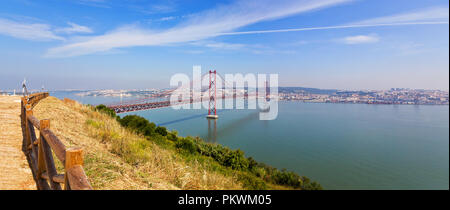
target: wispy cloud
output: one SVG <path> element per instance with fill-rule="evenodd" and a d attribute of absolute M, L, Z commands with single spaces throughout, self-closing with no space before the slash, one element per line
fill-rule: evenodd
<path fill-rule="evenodd" d="M 111 5 L 105 0 L 75 0 L 76 3 L 79 4 L 87 6 L 103 8 L 111 8 Z"/>
<path fill-rule="evenodd" d="M 178 17 L 173 16 L 169 16 L 167 17 L 163 17 L 158 20 L 162 21 L 167 21 L 176 19 Z"/>
<path fill-rule="evenodd" d="M 363 25 L 368 24 L 372 24 L 395 23 L 403 23 L 407 22 L 426 21 L 449 21 L 449 10 L 448 6 L 446 7 L 434 7 L 423 9 L 419 11 L 414 11 L 388 16 L 375 18 L 357 22 L 352 24 L 359 24 Z"/>
<path fill-rule="evenodd" d="M 214 49 L 227 50 L 236 50 L 241 49 L 247 46 L 248 45 L 243 44 L 231 43 L 220 42 L 210 41 L 204 42 L 206 41 L 198 41 L 200 42 L 196 42 L 192 43 L 193 45 L 205 47 Z"/>
<path fill-rule="evenodd" d="M 308 31 L 319 30 L 343 29 L 355 28 L 378 27 L 391 26 L 395 26 L 418 25 L 434 25 L 449 24 L 449 22 L 447 21 L 433 21 L 431 22 L 412 22 L 400 23 L 366 24 L 344 25 L 318 27 L 293 28 L 291 29 L 262 30 L 254 31 L 227 32 L 218 34 L 216 35 L 218 36 L 236 35 L 253 34 L 277 33 L 288 32 Z"/>
<path fill-rule="evenodd" d="M 418 11 L 409 12 L 388 16 L 379 17 L 350 23 L 343 25 L 332 26 L 314 27 L 297 28 L 285 29 L 269 30 L 249 31 L 229 32 L 220 34 L 221 35 L 233 35 L 256 34 L 272 33 L 291 32 L 301 31 L 324 30 L 339 29 L 358 28 L 373 27 L 394 26 L 417 25 L 426 25 L 445 24 L 449 24 L 449 11 L 448 7 L 434 7 L 428 8 Z"/>
<path fill-rule="evenodd" d="M 61 36 L 56 34 L 92 33 L 94 31 L 88 27 L 79 25 L 71 22 L 68 22 L 69 27 L 57 28 L 51 26 L 51 25 L 40 23 L 34 19 L 29 17 L 24 18 L 20 18 L 22 21 L 0 18 L 0 34 L 13 37 L 15 38 L 36 41 L 66 40 Z M 35 23 L 29 23 L 33 21 Z"/>
<path fill-rule="evenodd" d="M 172 12 L 175 11 L 175 7 L 173 5 L 161 4 L 159 5 L 152 5 L 147 8 L 143 9 L 142 11 L 147 13 L 149 14 L 166 13 Z"/>
<path fill-rule="evenodd" d="M 215 50 L 223 52 L 226 51 L 243 51 L 255 54 L 294 54 L 295 52 L 296 51 L 288 50 L 282 50 L 276 47 L 276 48 L 270 46 L 258 44 L 253 44 L 231 43 L 221 42 L 211 41 L 197 41 L 195 42 L 189 43 L 194 46 L 203 47 L 201 52 L 206 52 L 208 48 L 210 50 Z M 292 47 L 292 44 L 288 45 Z"/>
<path fill-rule="evenodd" d="M 177 8 L 176 4 L 172 1 L 150 1 L 153 3 L 149 4 L 127 4 L 123 5 L 133 10 L 147 15 L 162 14 L 176 12 Z"/>
<path fill-rule="evenodd" d="M 282 0 L 278 1 L 264 0 L 254 1 L 248 0 L 246 1 L 239 1 L 230 5 L 222 5 L 210 10 L 200 13 L 190 15 L 178 25 L 170 29 L 159 31 L 152 31 L 136 25 L 130 25 L 118 28 L 103 35 L 86 37 L 80 41 L 80 40 L 61 46 L 49 49 L 46 54 L 47 57 L 69 57 L 108 51 L 112 49 L 137 46 L 144 46 L 167 45 L 177 43 L 193 42 L 219 36 L 272 33 L 302 31 L 376 27 L 415 25 L 448 24 L 448 8 L 444 7 L 436 7 L 388 16 L 381 17 L 355 22 L 343 25 L 316 27 L 270 30 L 248 31 L 235 31 L 239 28 L 262 21 L 272 20 L 300 13 L 344 3 L 352 0 L 308 0 L 294 1 Z M 345 43 L 352 44 L 374 42 L 378 41 L 378 38 L 361 35 L 362 36 L 349 37 Z M 225 47 L 216 44 L 209 47 Z"/>
<path fill-rule="evenodd" d="M 349 36 L 338 40 L 338 42 L 344 43 L 347 44 L 361 44 L 370 43 L 374 43 L 379 41 L 379 37 L 373 34 L 369 35 L 363 35 Z"/>
<path fill-rule="evenodd" d="M 162 22 L 171 21 L 181 18 L 178 16 L 168 16 L 159 18 L 154 19 L 150 19 L 146 21 L 150 23 L 153 22 Z"/>
<path fill-rule="evenodd" d="M 58 33 L 64 33 L 68 34 L 79 33 L 92 33 L 93 31 L 92 29 L 86 26 L 82 26 L 71 22 L 68 22 L 69 27 L 59 28 L 55 29 L 54 31 Z"/>
<path fill-rule="evenodd" d="M 148 15 L 159 14 L 170 13 L 176 11 L 177 9 L 175 2 L 171 0 L 154 0 L 150 1 L 144 0 L 70 0 L 77 4 L 92 7 L 96 7 L 106 9 L 121 8 L 121 9 L 125 8 L 132 11 L 137 12 Z"/>
<path fill-rule="evenodd" d="M 0 18 L 0 34 L 17 38 L 21 39 L 39 41 L 60 40 L 64 40 L 64 38 L 57 35 L 51 30 L 51 26 L 46 24 L 36 23 L 27 23 L 14 21 Z"/>
<path fill-rule="evenodd" d="M 163 31 L 151 31 L 134 25 L 122 27 L 103 35 L 88 37 L 84 41 L 80 41 L 50 49 L 46 55 L 50 57 L 71 56 L 75 56 L 106 51 L 116 48 L 139 46 L 149 46 L 196 41 L 218 36 L 222 33 L 233 31 L 244 26 L 263 21 L 271 20 L 326 7 L 349 1 L 350 0 L 307 0 L 295 1 L 281 0 L 277 1 L 263 0 L 245 0 L 229 5 L 223 5 L 213 9 L 197 14 L 191 16 L 176 27 Z"/>

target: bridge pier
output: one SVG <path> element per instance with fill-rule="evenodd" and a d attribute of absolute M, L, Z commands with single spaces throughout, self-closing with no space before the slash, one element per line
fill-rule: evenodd
<path fill-rule="evenodd" d="M 211 119 L 218 119 L 218 115 L 207 115 L 206 118 Z"/>

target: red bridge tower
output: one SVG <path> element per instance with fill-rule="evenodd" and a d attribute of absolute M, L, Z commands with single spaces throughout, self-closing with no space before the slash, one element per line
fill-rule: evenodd
<path fill-rule="evenodd" d="M 212 71 L 210 69 L 209 74 L 209 100 L 209 108 L 207 118 L 212 119 L 217 119 L 218 117 L 216 109 L 216 70 Z"/>

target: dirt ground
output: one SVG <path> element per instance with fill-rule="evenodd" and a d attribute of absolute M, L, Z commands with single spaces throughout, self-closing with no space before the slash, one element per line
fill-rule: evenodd
<path fill-rule="evenodd" d="M 35 190 L 36 186 L 32 176 L 32 174 L 25 156 L 21 149 L 22 147 L 22 133 L 20 123 L 20 96 L 0 96 L 0 190 Z"/>

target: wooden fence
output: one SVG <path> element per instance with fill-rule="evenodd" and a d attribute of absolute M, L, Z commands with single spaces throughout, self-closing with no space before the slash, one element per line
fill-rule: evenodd
<path fill-rule="evenodd" d="M 81 148 L 68 148 L 67 150 L 65 146 L 50 129 L 50 120 L 45 119 L 40 120 L 33 116 L 33 107 L 41 100 L 49 96 L 48 92 L 42 93 L 37 93 L 22 97 L 21 104 L 21 121 L 23 136 L 23 152 L 26 154 L 28 162 L 32 170 L 33 176 L 39 190 L 62 190 L 61 183 L 65 190 L 91 190 L 92 188 L 83 169 L 83 156 Z M 58 174 L 53 157 L 53 153 L 64 166 L 65 174 Z M 35 127 L 39 132 L 39 138 L 36 137 Z"/>

